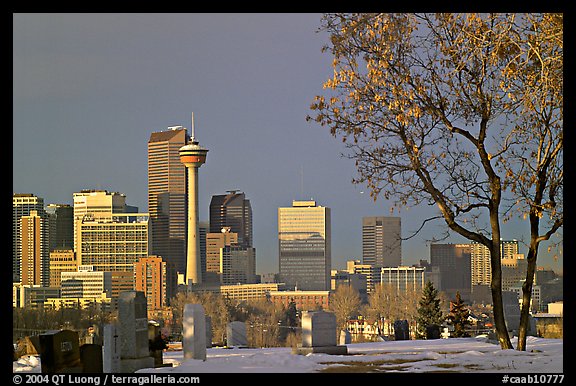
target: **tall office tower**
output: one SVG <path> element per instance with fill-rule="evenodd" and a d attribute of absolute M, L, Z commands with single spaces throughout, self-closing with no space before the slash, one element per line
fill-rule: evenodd
<path fill-rule="evenodd" d="M 15 193 L 13 196 L 13 226 L 12 230 L 13 238 L 13 257 L 12 264 L 13 282 L 19 282 L 21 271 L 21 259 L 22 253 L 21 246 L 21 216 L 29 216 L 32 210 L 35 210 L 41 219 L 47 220 L 43 199 L 32 194 L 25 193 L 23 194 Z M 43 234 L 41 240 L 43 244 L 41 248 L 41 259 L 48 261 L 49 257 L 49 240 L 48 227 L 44 226 L 42 229 Z"/>
<path fill-rule="evenodd" d="M 523 254 L 518 253 L 512 258 L 505 258 L 501 260 L 502 266 L 501 265 L 502 273 L 502 291 L 508 291 L 512 288 L 522 284 L 525 281 L 526 277 L 528 263 Z"/>
<path fill-rule="evenodd" d="M 72 249 L 56 249 L 50 252 L 50 281 L 49 286 L 59 288 L 61 285 L 61 272 L 74 272 L 78 270 L 78 262 L 75 254 Z"/>
<path fill-rule="evenodd" d="M 278 209 L 279 268 L 280 280 L 285 283 L 288 288 L 296 288 L 304 290 L 318 290 L 323 291 L 330 290 L 331 282 L 331 212 L 330 208 L 318 206 L 315 201 L 300 201 L 294 200 L 291 207 L 282 207 Z"/>
<path fill-rule="evenodd" d="M 439 267 L 441 275 L 441 281 L 440 288 L 451 299 L 455 298 L 457 292 L 459 292 L 463 299 L 469 299 L 471 288 L 471 249 L 470 244 L 448 244 L 434 243 L 430 245 L 430 265 Z"/>
<path fill-rule="evenodd" d="M 68 204 L 49 204 L 46 208 L 46 212 L 48 216 L 49 226 L 49 250 L 53 251 L 57 249 L 61 250 L 74 248 L 74 211 L 72 206 Z"/>
<path fill-rule="evenodd" d="M 221 275 L 222 273 L 220 264 L 222 252 L 222 250 L 225 246 L 229 246 L 233 244 L 237 245 L 238 239 L 238 234 L 231 231 L 230 227 L 223 227 L 221 232 L 215 233 L 210 232 L 206 234 L 206 258 L 205 275 L 206 283 L 217 284 L 221 284 Z"/>
<path fill-rule="evenodd" d="M 92 265 L 95 271 L 133 271 L 134 263 L 140 259 L 149 255 L 149 228 L 148 213 L 139 214 L 115 213 L 111 220 L 91 218 L 88 214 L 82 220 L 77 222 L 78 247 L 76 252 L 79 265 Z"/>
<path fill-rule="evenodd" d="M 28 216 L 22 216 L 20 220 L 21 223 L 20 228 L 21 273 L 20 274 L 22 285 L 34 285 L 49 286 L 49 257 L 46 253 L 46 247 L 47 243 L 42 239 L 48 234 L 42 230 L 47 226 L 45 219 L 41 218 L 36 210 L 32 210 Z"/>
<path fill-rule="evenodd" d="M 77 241 L 77 236 L 78 222 L 82 221 L 85 215 L 89 215 L 89 217 L 95 221 L 110 221 L 114 213 L 126 213 L 126 198 L 125 194 L 114 192 L 109 192 L 105 190 L 97 190 L 87 189 L 73 193 L 74 231 L 74 249 L 78 254 Z"/>
<path fill-rule="evenodd" d="M 134 290 L 144 292 L 148 303 L 148 310 L 158 310 L 163 308 L 167 305 L 166 288 L 166 263 L 158 256 L 148 256 L 150 257 L 140 258 L 134 265 Z"/>
<path fill-rule="evenodd" d="M 490 252 L 488 248 L 482 244 L 475 242 L 470 243 L 471 253 L 471 281 L 472 287 L 479 286 L 489 286 L 491 282 L 491 273 Z M 513 259 L 517 257 L 518 253 L 518 240 L 504 240 L 500 239 L 500 247 L 501 259 Z"/>
<path fill-rule="evenodd" d="M 253 247 L 252 210 L 250 200 L 246 199 L 245 194 L 236 190 L 232 190 L 223 195 L 213 195 L 210 204 L 210 233 L 219 233 L 224 227 L 229 227 L 231 231 L 238 234 L 238 244 Z"/>
<path fill-rule="evenodd" d="M 227 245 L 222 248 L 220 262 L 221 280 L 221 284 L 225 285 L 244 284 L 255 284 L 256 282 L 255 248 L 242 245 Z"/>
<path fill-rule="evenodd" d="M 177 272 L 185 273 L 186 267 L 186 168 L 180 161 L 179 149 L 187 143 L 187 129 L 181 126 L 173 126 L 164 131 L 153 132 L 150 136 L 148 143 L 148 211 L 150 216 L 151 230 L 151 254 L 160 256 L 167 265 L 167 290 L 169 299 L 174 295 L 177 287 Z"/>
<path fill-rule="evenodd" d="M 201 262 L 202 282 L 206 282 L 207 262 L 207 235 L 209 232 L 209 226 L 208 222 L 202 221 L 199 224 L 199 238 L 200 250 Z"/>
<path fill-rule="evenodd" d="M 186 167 L 187 173 L 187 205 L 186 271 L 185 281 L 187 285 L 202 283 L 202 272 L 200 250 L 198 198 L 198 170 L 206 161 L 208 149 L 202 148 L 196 140 L 194 134 L 194 123 L 192 114 L 192 135 L 188 144 L 183 146 L 179 149 L 180 161 Z"/>
<path fill-rule="evenodd" d="M 363 263 L 380 267 L 396 267 L 401 265 L 401 217 L 394 217 L 377 216 L 373 217 L 363 217 L 362 222 L 362 239 Z"/>

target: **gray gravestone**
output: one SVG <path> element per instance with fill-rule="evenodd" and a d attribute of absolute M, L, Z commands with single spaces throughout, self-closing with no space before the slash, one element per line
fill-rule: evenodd
<path fill-rule="evenodd" d="M 426 339 L 440 339 L 441 337 L 440 326 L 436 324 L 432 324 L 427 326 L 426 327 Z"/>
<path fill-rule="evenodd" d="M 116 325 L 112 324 L 108 324 L 104 326 L 103 362 L 103 373 L 120 373 L 120 337 L 117 331 Z"/>
<path fill-rule="evenodd" d="M 41 373 L 59 373 L 82 372 L 82 364 L 80 356 L 79 341 L 79 337 L 77 332 L 69 330 L 52 330 L 40 335 L 39 336 L 40 349 L 41 369 Z"/>
<path fill-rule="evenodd" d="M 205 316 L 206 322 L 206 348 L 211 348 L 212 346 L 212 328 L 211 317 L 207 315 Z"/>
<path fill-rule="evenodd" d="M 195 359 L 206 360 L 206 319 L 204 309 L 201 304 L 187 304 L 184 306 L 183 317 L 183 332 L 182 345 L 185 359 Z"/>
<path fill-rule="evenodd" d="M 149 355 L 154 358 L 154 367 L 164 367 L 163 360 L 163 351 L 167 346 L 165 342 L 162 337 L 161 330 L 159 323 L 154 321 L 149 321 L 148 324 Z"/>
<path fill-rule="evenodd" d="M 119 310 L 118 314 L 120 337 L 121 371 L 130 373 L 143 368 L 154 368 L 154 358 L 149 356 L 148 328 L 147 311 L 147 300 L 143 291 L 125 291 L 120 293 L 119 300 Z"/>
<path fill-rule="evenodd" d="M 98 344 L 85 344 L 80 347 L 80 354 L 82 365 L 82 373 L 103 373 L 103 353 L 102 346 Z"/>
<path fill-rule="evenodd" d="M 246 330 L 246 323 L 239 321 L 236 321 L 228 323 L 226 333 L 227 331 L 227 347 L 247 347 L 248 345 Z"/>
<path fill-rule="evenodd" d="M 409 328 L 408 321 L 406 320 L 396 320 L 393 325 L 394 329 L 394 334 L 395 340 L 409 340 Z"/>
<path fill-rule="evenodd" d="M 347 346 L 343 345 L 337 345 L 337 327 L 335 314 L 331 312 L 321 311 L 307 312 L 303 310 L 301 319 L 302 327 L 302 344 L 295 349 L 296 353 L 305 355 L 311 353 L 343 354 L 347 354 Z"/>
<path fill-rule="evenodd" d="M 350 331 L 346 330 L 342 330 L 340 331 L 339 344 L 341 345 L 350 344 L 351 342 L 351 335 Z"/>

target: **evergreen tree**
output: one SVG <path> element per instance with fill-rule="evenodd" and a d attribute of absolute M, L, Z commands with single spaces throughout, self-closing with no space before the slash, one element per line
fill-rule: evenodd
<path fill-rule="evenodd" d="M 451 334 L 455 337 L 466 337 L 470 336 L 466 331 L 466 327 L 472 325 L 468 318 L 471 313 L 462 300 L 459 292 L 457 292 L 455 301 L 450 304 L 451 309 L 449 314 L 447 318 L 450 324 L 453 324 L 454 328 L 454 332 Z"/>
<path fill-rule="evenodd" d="M 444 319 L 440 307 L 440 300 L 438 297 L 438 291 L 429 280 L 424 287 L 422 292 L 422 296 L 419 302 L 417 321 L 417 326 L 416 337 L 419 339 L 424 339 L 428 336 L 426 332 L 428 327 L 434 325 L 440 325 Z"/>
<path fill-rule="evenodd" d="M 298 313 L 294 299 L 292 299 L 283 313 L 282 319 L 280 322 L 280 326 L 278 334 L 278 338 L 281 343 L 285 343 L 289 334 L 291 333 L 294 334 L 298 325 Z"/>

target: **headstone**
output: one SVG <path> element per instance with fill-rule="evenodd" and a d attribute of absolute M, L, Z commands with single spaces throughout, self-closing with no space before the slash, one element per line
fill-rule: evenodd
<path fill-rule="evenodd" d="M 350 344 L 351 342 L 351 335 L 350 331 L 346 330 L 342 330 L 340 331 L 339 344 L 341 345 Z"/>
<path fill-rule="evenodd" d="M 343 345 L 337 345 L 337 327 L 335 314 L 331 312 L 321 311 L 307 312 L 303 310 L 301 319 L 302 329 L 302 344 L 295 349 L 296 354 L 322 353 L 343 355 L 347 353 L 347 346 Z"/>
<path fill-rule="evenodd" d="M 143 291 L 125 291 L 120 293 L 118 315 L 120 335 L 121 372 L 126 372 L 130 373 L 143 368 L 154 368 L 154 358 L 149 356 L 148 328 L 147 311 L 147 300 Z"/>
<path fill-rule="evenodd" d="M 116 325 L 112 324 L 106 324 L 104 327 L 103 360 L 103 373 L 120 373 L 120 337 L 117 330 Z"/>
<path fill-rule="evenodd" d="M 84 343 L 87 344 L 95 344 L 102 345 L 103 343 L 99 327 L 97 324 L 88 327 L 86 336 L 84 338 Z"/>
<path fill-rule="evenodd" d="M 204 309 L 201 304 L 187 304 L 184 306 L 183 317 L 183 332 L 182 345 L 185 359 L 195 359 L 206 360 L 206 319 Z"/>
<path fill-rule="evenodd" d="M 227 324 L 227 347 L 247 347 L 248 345 L 246 330 L 246 323 L 239 321 L 234 321 Z"/>
<path fill-rule="evenodd" d="M 396 320 L 393 325 L 394 329 L 394 334 L 395 340 L 409 340 L 409 328 L 408 321 L 406 320 Z"/>
<path fill-rule="evenodd" d="M 426 327 L 426 339 L 440 339 L 441 337 L 440 326 L 436 324 L 432 324 L 427 326 Z"/>
<path fill-rule="evenodd" d="M 158 322 L 153 321 L 148 321 L 148 326 L 149 355 L 154 358 L 154 367 L 163 367 L 163 350 L 168 347 L 165 342 L 162 338 L 160 326 Z"/>
<path fill-rule="evenodd" d="M 80 347 L 80 354 L 82 365 L 83 370 L 81 371 L 84 373 L 103 373 L 103 353 L 102 346 L 97 344 L 85 344 Z"/>
<path fill-rule="evenodd" d="M 212 328 L 211 317 L 207 315 L 205 316 L 206 322 L 206 348 L 211 348 L 212 346 Z"/>
<path fill-rule="evenodd" d="M 40 335 L 39 338 L 40 347 L 41 373 L 59 373 L 82 372 L 82 365 L 80 357 L 79 342 L 79 337 L 77 332 L 69 330 L 52 330 Z"/>

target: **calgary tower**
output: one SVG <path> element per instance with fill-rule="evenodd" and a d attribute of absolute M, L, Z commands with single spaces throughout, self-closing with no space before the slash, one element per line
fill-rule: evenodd
<path fill-rule="evenodd" d="M 198 192 L 198 168 L 205 163 L 208 149 L 202 148 L 199 143 L 195 138 L 194 127 L 194 116 L 192 112 L 192 134 L 187 145 L 182 146 L 179 150 L 180 161 L 184 164 L 187 170 L 188 182 L 188 223 L 186 270 L 186 285 L 202 284 L 201 260 L 200 255 L 199 232 Z"/>

